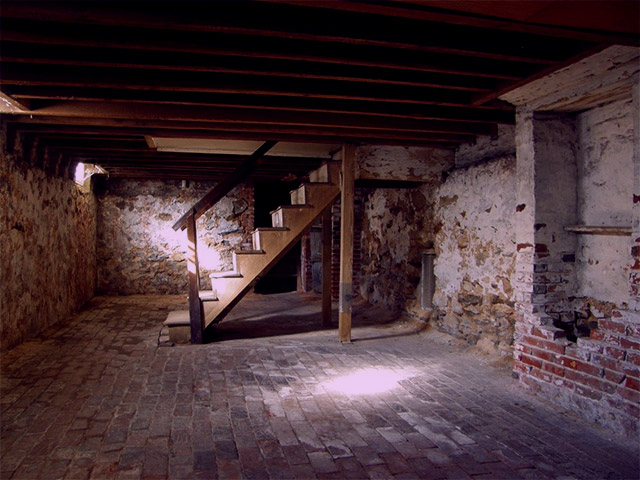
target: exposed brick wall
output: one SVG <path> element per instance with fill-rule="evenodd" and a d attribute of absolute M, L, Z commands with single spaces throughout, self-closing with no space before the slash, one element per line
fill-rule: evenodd
<path fill-rule="evenodd" d="M 575 344 L 565 339 L 564 331 L 552 326 L 537 326 L 522 325 L 520 337 L 516 347 L 514 371 L 518 373 L 523 383 L 537 391 L 548 395 L 564 404 L 570 403 L 579 408 L 595 421 L 632 434 L 637 432 L 640 415 L 640 315 L 635 312 L 615 310 L 611 320 L 600 320 L 597 329 L 592 330 L 589 338 L 580 337 Z"/>
<path fill-rule="evenodd" d="M 581 283 L 582 275 L 575 265 L 579 242 L 575 235 L 566 231 L 563 227 L 577 223 L 578 215 L 590 195 L 583 192 L 580 205 L 576 200 L 576 190 L 581 180 L 589 172 L 576 173 L 576 164 L 591 158 L 592 152 L 584 152 L 594 141 L 591 129 L 576 130 L 576 117 L 519 111 L 516 126 L 518 184 L 517 243 L 517 321 L 515 331 L 515 373 L 525 385 L 556 403 L 579 412 L 591 420 L 628 435 L 637 434 L 640 414 L 640 315 L 623 302 L 617 305 L 606 298 L 576 297 L 576 292 L 586 291 L 596 295 L 607 288 L 594 289 Z M 572 342 L 567 336 L 578 308 L 586 308 L 591 331 Z M 616 134 L 617 120 L 604 144 L 618 152 L 625 141 L 625 135 Z M 600 255 L 606 255 L 606 248 L 612 249 L 610 256 L 619 268 L 626 262 L 615 253 L 614 243 L 603 240 L 600 246 Z M 620 211 L 624 211 L 629 200 L 622 197 Z M 603 153 L 600 162 L 613 161 Z M 631 152 L 627 149 L 626 166 L 631 160 Z M 612 283 L 604 273 L 600 281 Z M 615 298 L 629 298 L 615 291 Z M 632 280 L 630 291 L 634 295 Z"/>

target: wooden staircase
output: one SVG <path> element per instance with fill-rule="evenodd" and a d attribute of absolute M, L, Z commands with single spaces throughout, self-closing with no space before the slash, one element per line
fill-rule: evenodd
<path fill-rule="evenodd" d="M 201 322 L 203 329 L 222 320 L 237 303 L 269 269 L 273 267 L 293 246 L 305 231 L 340 194 L 340 162 L 325 162 L 316 170 L 310 173 L 308 182 L 301 184 L 299 188 L 291 192 L 291 205 L 281 206 L 272 212 L 272 228 L 258 228 L 252 233 L 253 249 L 249 250 L 240 249 L 233 252 L 233 270 L 224 272 L 217 272 L 210 274 L 212 290 L 199 290 L 198 297 L 203 318 Z M 189 310 L 170 312 L 164 324 L 169 327 L 169 339 L 175 343 L 187 343 L 191 337 L 192 321 Z"/>

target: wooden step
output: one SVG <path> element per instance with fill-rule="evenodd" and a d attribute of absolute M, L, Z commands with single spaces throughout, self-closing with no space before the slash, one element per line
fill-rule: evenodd
<path fill-rule="evenodd" d="M 188 310 L 170 311 L 166 319 L 163 324 L 168 327 L 169 333 L 169 338 L 170 342 L 181 344 L 185 344 L 190 342 L 190 319 Z"/>
<path fill-rule="evenodd" d="M 319 168 L 309 173 L 309 178 L 310 182 L 315 183 L 329 182 L 330 183 L 337 183 L 339 180 L 337 175 L 341 167 L 341 162 L 333 161 L 325 161 Z"/>
<path fill-rule="evenodd" d="M 205 327 L 220 322 L 239 300 L 252 288 L 256 281 L 277 263 L 295 243 L 306 230 L 339 195 L 339 163 L 329 162 L 309 177 L 316 181 L 303 183 L 298 189 L 292 192 L 292 205 L 280 207 L 272 212 L 273 227 L 256 229 L 252 232 L 253 250 L 236 250 L 233 255 L 233 272 L 217 272 L 212 275 L 212 288 L 216 293 L 218 301 L 205 302 Z"/>
<path fill-rule="evenodd" d="M 218 300 L 216 292 L 213 290 L 201 290 L 199 293 L 200 300 L 203 302 L 217 301 Z"/>
<path fill-rule="evenodd" d="M 281 206 L 275 210 L 271 211 L 272 223 L 272 227 L 286 227 L 290 222 L 287 221 L 287 218 L 295 217 L 296 213 L 297 213 L 303 210 L 307 210 L 313 207 L 309 204 L 301 204 L 297 205 L 291 205 Z"/>
<path fill-rule="evenodd" d="M 262 227 L 255 229 L 252 233 L 252 237 L 254 249 L 265 250 L 262 245 L 261 240 L 261 234 L 267 234 L 270 232 L 285 232 L 289 230 L 288 228 L 284 227 Z"/>
<path fill-rule="evenodd" d="M 291 203 L 294 206 L 298 205 L 311 204 L 311 203 L 307 194 L 307 191 L 316 187 L 324 186 L 329 187 L 333 186 L 333 184 L 329 182 L 303 182 L 297 189 L 290 191 L 290 195 Z"/>
<path fill-rule="evenodd" d="M 190 343 L 191 335 L 191 331 L 189 311 L 187 310 L 170 311 L 163 324 L 168 327 L 169 341 L 178 344 L 186 344 Z M 213 312 L 218 301 L 213 301 L 203 300 L 203 307 L 205 317 Z M 201 291 L 200 293 L 202 299 L 202 294 L 208 291 Z"/>
<path fill-rule="evenodd" d="M 309 173 L 309 178 L 310 182 L 330 182 L 329 173 L 329 167 L 326 162 L 317 169 Z"/>
<path fill-rule="evenodd" d="M 217 272 L 213 272 L 208 275 L 212 279 L 233 278 L 242 278 L 242 274 L 238 271 L 233 270 L 231 271 Z"/>

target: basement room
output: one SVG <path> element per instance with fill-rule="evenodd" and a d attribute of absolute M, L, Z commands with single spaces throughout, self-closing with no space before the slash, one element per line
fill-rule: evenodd
<path fill-rule="evenodd" d="M 576 479 L 640 479 L 640 6 L 636 0 L 356 1 L 255 0 L 196 2 L 41 2 L 5 0 L 0 4 L 0 479 Z"/>

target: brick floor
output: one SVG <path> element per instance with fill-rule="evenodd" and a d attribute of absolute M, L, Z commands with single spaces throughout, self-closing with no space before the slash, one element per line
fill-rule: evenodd
<path fill-rule="evenodd" d="M 415 334 L 407 325 L 355 327 L 353 344 L 337 344 L 335 331 L 305 332 L 314 319 L 309 296 L 300 296 L 301 333 L 277 337 L 278 314 L 288 334 L 295 331 L 296 322 L 286 315 L 296 308 L 273 309 L 271 320 L 263 314 L 253 327 L 270 320 L 272 337 L 241 339 L 239 332 L 252 330 L 250 308 L 228 325 L 246 323 L 235 333 L 228 328 L 225 335 L 234 339 L 202 346 L 158 346 L 158 335 L 167 310 L 184 306 L 184 298 L 167 296 L 96 297 L 84 311 L 2 356 L 0 464 L 0 478 L 138 479 L 293 478 L 342 479 L 378 478 L 543 479 L 638 479 L 638 442 L 617 438 L 520 390 L 505 368 L 496 367 L 466 349 L 440 341 L 432 334 Z M 340 392 L 329 383 L 364 370 L 373 370 L 375 385 L 380 383 L 384 370 L 399 377 L 386 391 L 364 394 Z M 379 317 L 380 313 L 363 309 L 354 315 L 354 325 Z M 275 305 L 275 300 L 257 300 Z"/>

